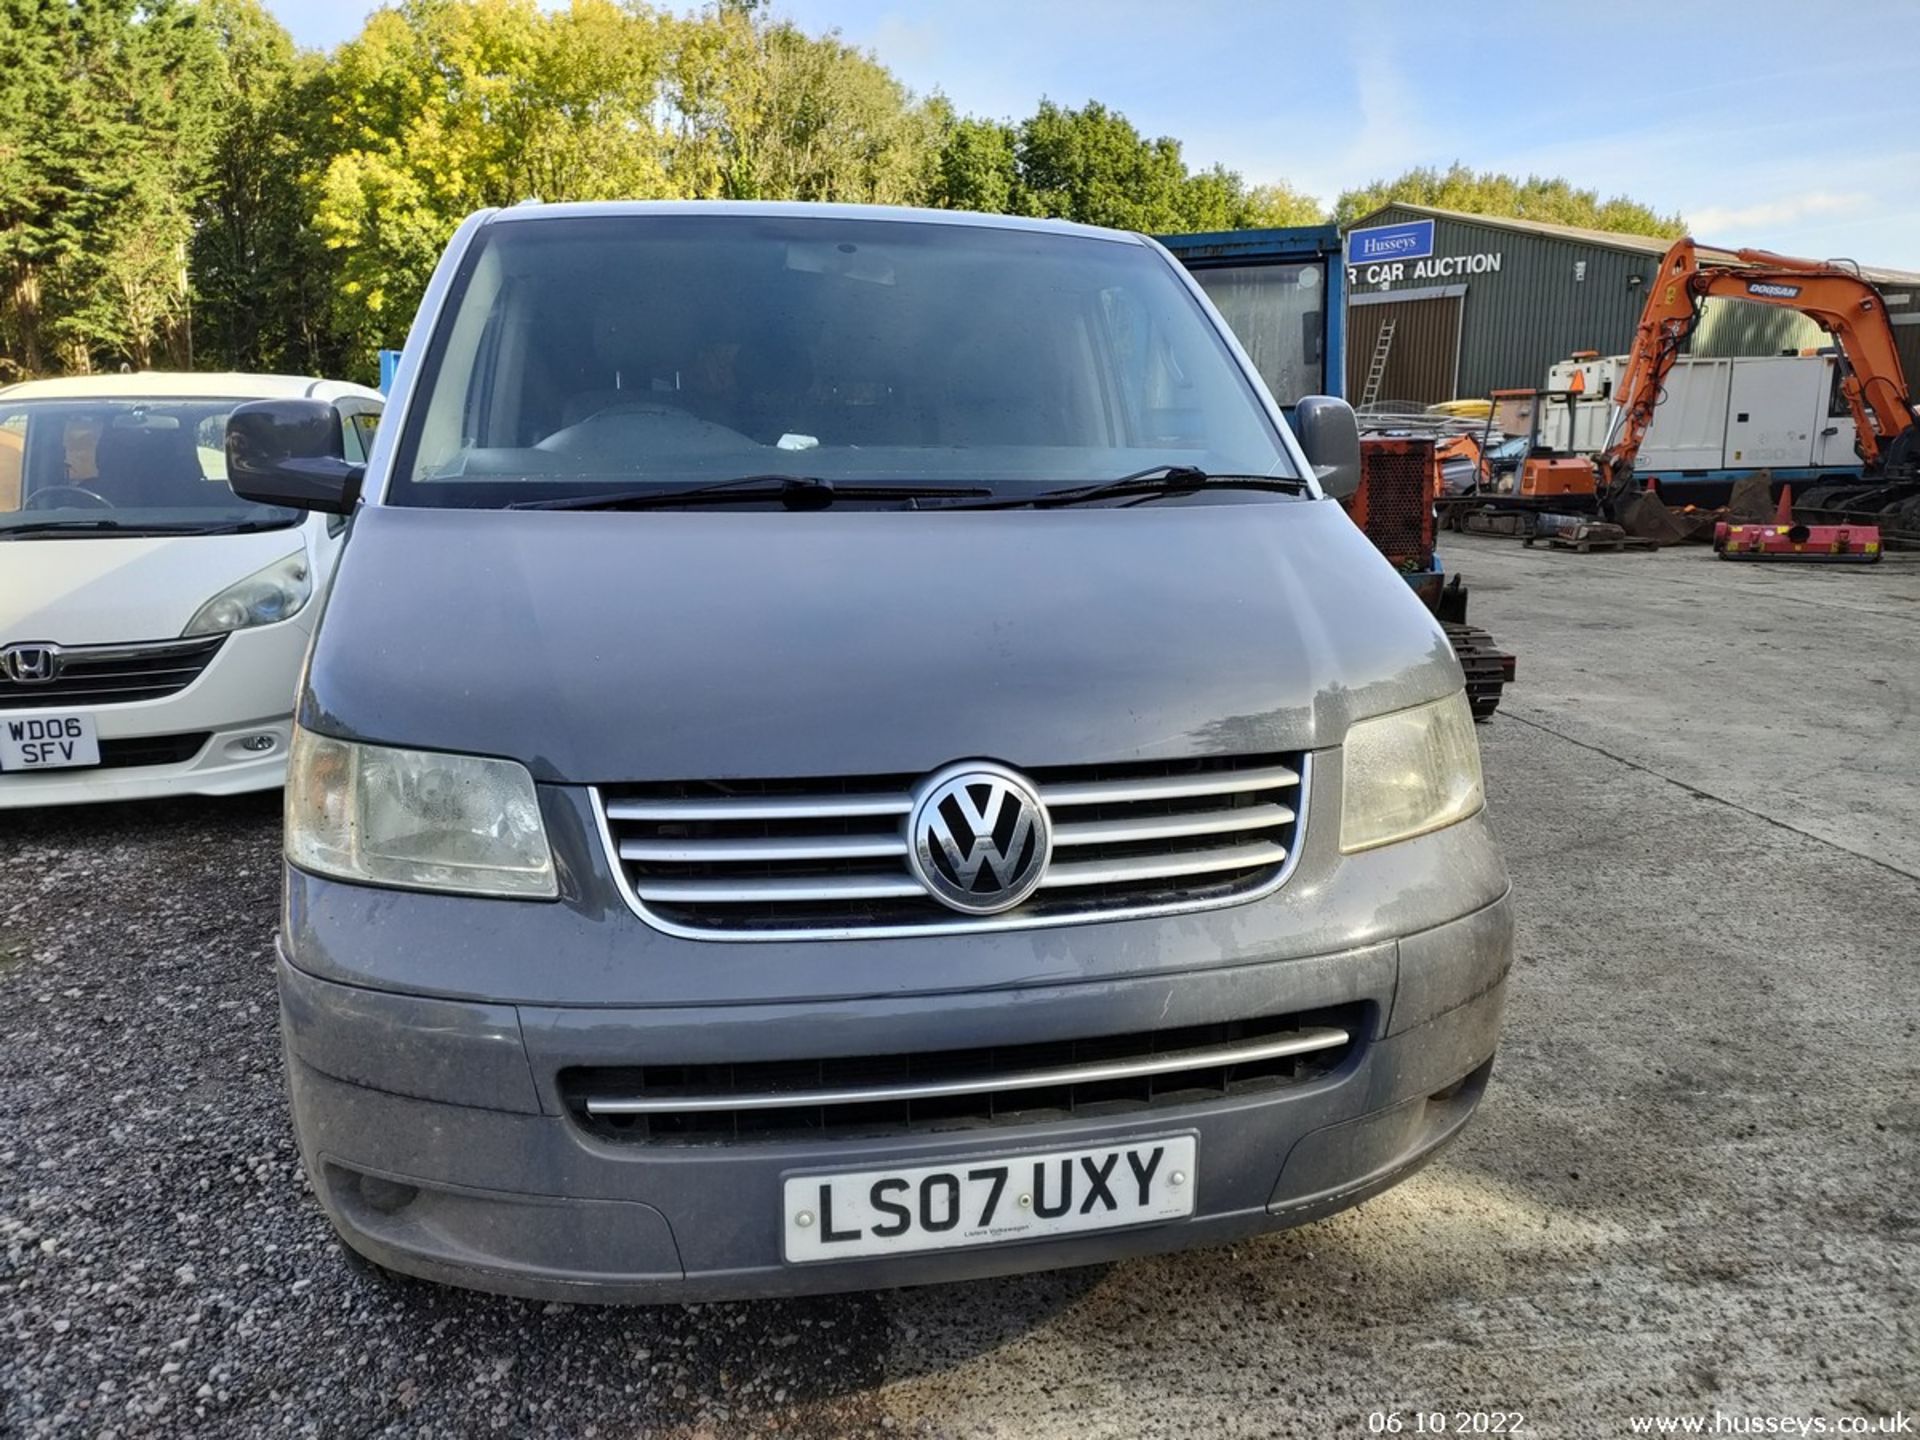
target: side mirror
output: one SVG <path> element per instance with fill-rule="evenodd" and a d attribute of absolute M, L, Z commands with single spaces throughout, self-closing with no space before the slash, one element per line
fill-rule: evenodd
<path fill-rule="evenodd" d="M 338 514 L 350 514 L 359 498 L 366 466 L 345 460 L 342 424 L 338 411 L 326 401 L 289 398 L 246 402 L 236 407 L 227 419 L 225 444 L 229 487 L 241 498 L 267 504 Z"/>
<path fill-rule="evenodd" d="M 1351 406 L 1344 400 L 1327 396 L 1312 396 L 1301 399 L 1294 409 L 1292 428 L 1323 490 L 1331 498 L 1344 501 L 1357 493 L 1361 476 L 1361 454 L 1357 422 Z"/>

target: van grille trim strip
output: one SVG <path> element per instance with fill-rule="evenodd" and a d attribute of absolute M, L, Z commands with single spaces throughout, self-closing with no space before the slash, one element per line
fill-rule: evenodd
<path fill-rule="evenodd" d="M 584 1103 L 589 1115 L 636 1115 L 773 1109 L 908 1101 L 1129 1079 L 1199 1068 L 1238 1065 L 1338 1048 L 1353 1038 L 1345 1027 L 1318 1026 L 1279 1036 L 1221 1046 L 1161 1053 L 1118 1061 L 1085 1063 L 971 1078 L 831 1089 L 707 1095 L 670 1094 L 626 1097 L 589 1096 Z"/>
<path fill-rule="evenodd" d="M 615 821 L 729 821 L 868 817 L 907 814 L 912 807 L 911 797 L 903 793 L 866 796 L 825 795 L 768 797 L 760 799 L 702 798 L 607 802 L 606 814 Z"/>

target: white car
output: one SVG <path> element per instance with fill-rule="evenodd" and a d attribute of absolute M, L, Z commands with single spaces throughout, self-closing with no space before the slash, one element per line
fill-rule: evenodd
<path fill-rule="evenodd" d="M 0 388 L 0 808 L 261 790 L 283 783 L 296 683 L 321 595 L 343 541 L 341 517 L 245 501 L 226 485 L 224 433 L 227 414 L 242 400 L 299 397 L 328 401 L 338 416 L 342 457 L 362 461 L 383 403 L 378 391 L 347 383 L 281 376 L 144 373 L 33 381 Z"/>

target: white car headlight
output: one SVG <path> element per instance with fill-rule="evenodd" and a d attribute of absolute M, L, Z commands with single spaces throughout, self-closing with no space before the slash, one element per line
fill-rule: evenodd
<path fill-rule="evenodd" d="M 182 633 L 186 636 L 217 634 L 277 622 L 291 617 L 303 608 L 313 593 L 311 570 L 305 550 L 298 551 L 269 565 L 215 595 L 196 612 Z"/>
<path fill-rule="evenodd" d="M 1483 808 L 1484 796 L 1480 758 L 1469 705 L 1463 691 L 1439 701 L 1360 721 L 1351 726 L 1344 745 L 1341 852 L 1353 853 L 1424 834 L 1468 818 Z"/>
<path fill-rule="evenodd" d="M 295 726 L 285 790 L 285 854 L 295 866 L 317 873 L 368 884 L 502 897 L 551 899 L 557 895 L 556 874 L 531 775 L 523 766 L 510 760 L 359 744 L 315 734 Z"/>

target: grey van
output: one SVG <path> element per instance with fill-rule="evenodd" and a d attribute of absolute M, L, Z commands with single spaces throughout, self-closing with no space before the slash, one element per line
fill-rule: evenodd
<path fill-rule="evenodd" d="M 282 399 L 241 407 L 228 424 L 230 481 L 246 497 L 354 514 L 300 694 L 286 797 L 286 889 L 278 970 L 293 1118 L 311 1183 L 348 1246 L 384 1267 L 480 1289 L 571 1300 L 660 1301 L 878 1287 L 1072 1265 L 1231 1240 L 1329 1215 L 1396 1182 L 1462 1129 L 1489 1080 L 1512 944 L 1505 869 L 1489 825 L 1461 673 L 1440 629 L 1335 502 L 1358 475 L 1353 415 L 1338 400 L 1303 401 L 1290 428 L 1204 295 L 1159 245 L 1131 233 L 974 215 L 800 205 L 525 205 L 468 219 L 433 276 L 368 462 L 349 464 L 330 408 Z"/>

